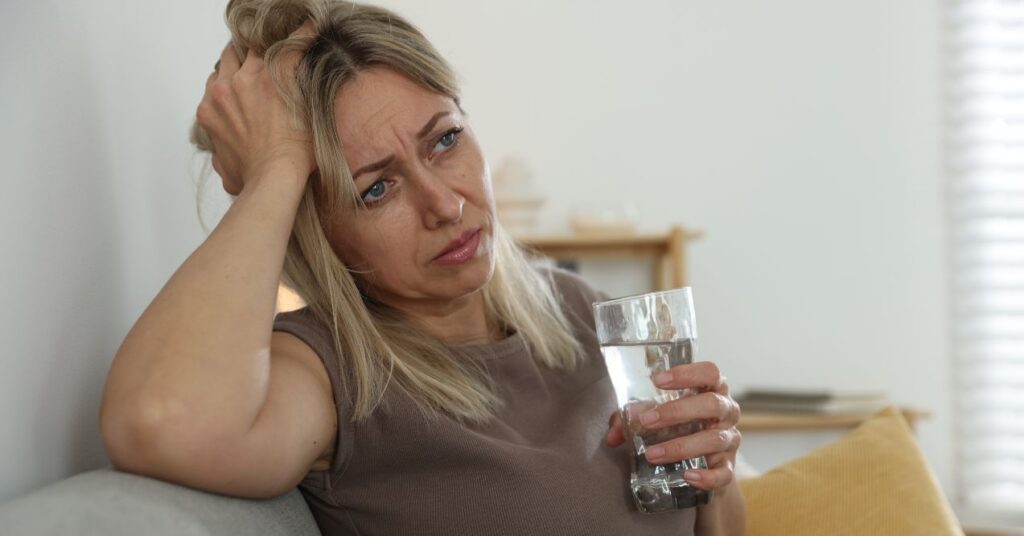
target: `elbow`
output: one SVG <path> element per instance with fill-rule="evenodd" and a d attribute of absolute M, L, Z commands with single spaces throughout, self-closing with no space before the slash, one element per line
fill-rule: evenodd
<path fill-rule="evenodd" d="M 146 435 L 129 419 L 104 409 L 100 414 L 99 425 L 101 437 L 105 450 L 115 470 L 137 473 L 141 472 L 144 467 L 142 462 L 145 456 L 143 439 Z"/>
<path fill-rule="evenodd" d="M 136 473 L 146 473 L 147 461 L 152 459 L 151 445 L 158 443 L 152 440 L 152 435 L 155 428 L 154 424 L 145 422 L 141 415 L 135 414 L 122 408 L 114 408 L 105 403 L 101 409 L 99 417 L 99 426 L 101 438 L 107 454 L 114 468 L 121 471 Z"/>
<path fill-rule="evenodd" d="M 164 459 L 169 447 L 165 432 L 168 421 L 164 404 L 140 402 L 135 404 L 122 404 L 118 406 L 104 403 L 99 414 L 99 425 L 102 441 L 107 454 L 116 470 L 157 477 L 161 471 L 160 460 Z"/>
<path fill-rule="evenodd" d="M 117 470 L 209 492 L 252 499 L 267 499 L 276 497 L 294 488 L 301 479 L 288 464 L 251 463 L 253 456 L 246 454 L 266 442 L 253 443 L 238 439 L 204 437 L 188 427 L 183 427 L 180 420 L 168 421 L 144 417 L 145 412 L 138 412 L 131 416 L 117 416 L 110 412 L 101 412 L 100 423 L 102 439 L 113 467 Z"/>
<path fill-rule="evenodd" d="M 152 399 L 134 404 L 126 409 L 114 411 L 104 408 L 100 414 L 100 430 L 104 446 L 113 466 L 117 470 L 196 488 L 232 494 L 228 488 L 220 489 L 217 480 L 231 464 L 232 445 L 238 444 L 236 440 L 222 433 L 212 433 L 209 428 L 196 424 L 201 421 L 180 410 L 182 404 Z"/>

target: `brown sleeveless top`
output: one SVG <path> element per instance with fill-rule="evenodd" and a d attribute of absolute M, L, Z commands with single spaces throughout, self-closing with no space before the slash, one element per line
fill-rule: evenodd
<path fill-rule="evenodd" d="M 504 405 L 491 422 L 481 426 L 465 426 L 445 416 L 425 419 L 412 400 L 395 388 L 385 392 L 385 404 L 370 419 L 358 425 L 351 423 L 350 401 L 340 389 L 341 368 L 326 327 L 316 321 L 307 308 L 277 315 L 273 330 L 290 332 L 308 344 L 320 356 L 330 377 L 340 426 L 330 470 L 309 472 L 299 486 L 324 536 L 359 535 L 693 535 L 696 509 L 650 515 L 637 513 L 629 489 L 627 447 L 609 449 L 604 443 L 608 419 L 616 408 L 614 393 L 601 356 L 594 329 L 591 303 L 604 298 L 577 276 L 561 270 L 550 271 L 551 282 L 586 356 L 574 371 L 554 370 L 535 362 L 524 339 L 517 333 L 492 344 L 452 347 L 459 357 L 480 360 L 492 376 Z"/>

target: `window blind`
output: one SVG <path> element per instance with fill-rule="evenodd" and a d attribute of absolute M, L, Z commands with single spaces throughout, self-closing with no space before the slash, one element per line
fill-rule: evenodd
<path fill-rule="evenodd" d="M 962 506 L 984 510 L 1024 511 L 1024 0 L 960 0 L 947 2 L 948 154 L 951 185 L 953 280 L 953 344 L 956 360 L 957 422 L 957 487 Z"/>

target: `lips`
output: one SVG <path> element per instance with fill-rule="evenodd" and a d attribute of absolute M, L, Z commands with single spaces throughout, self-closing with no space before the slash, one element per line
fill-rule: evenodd
<path fill-rule="evenodd" d="M 433 260 L 447 260 L 448 257 L 462 257 L 473 252 L 460 250 L 469 248 L 466 247 L 472 242 L 476 243 L 481 228 L 476 228 L 464 232 L 455 239 L 450 242 L 439 254 L 435 256 Z"/>

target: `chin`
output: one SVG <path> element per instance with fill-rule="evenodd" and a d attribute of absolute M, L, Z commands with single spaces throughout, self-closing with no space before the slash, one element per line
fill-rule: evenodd
<path fill-rule="evenodd" d="M 488 284 L 494 273 L 495 263 L 493 252 L 489 247 L 476 257 L 464 264 L 454 267 L 445 267 L 449 273 L 440 276 L 439 287 L 444 289 L 444 294 L 453 299 L 470 295 L 481 290 Z"/>
<path fill-rule="evenodd" d="M 465 266 L 458 274 L 453 274 L 449 280 L 453 288 L 451 290 L 452 298 L 468 295 L 481 290 L 487 285 L 494 273 L 494 266 L 493 257 L 489 255 L 476 258 Z"/>

